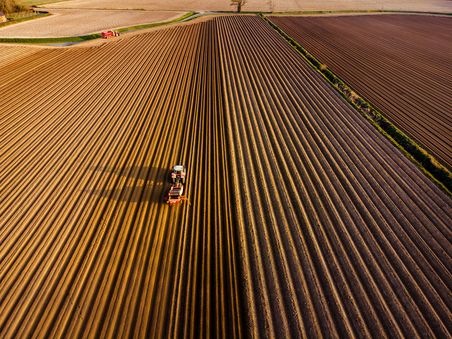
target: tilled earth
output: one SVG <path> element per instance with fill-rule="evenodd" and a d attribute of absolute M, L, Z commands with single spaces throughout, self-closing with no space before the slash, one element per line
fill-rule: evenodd
<path fill-rule="evenodd" d="M 452 215 L 450 198 L 442 192 L 340 97 L 324 81 L 274 30 L 258 17 L 235 17 L 229 16 L 129 37 L 92 48 L 39 49 L 20 57 L 11 49 L 12 58 L 1 66 L 0 159 L 0 337 L 48 336 L 151 337 L 300 337 L 325 336 L 450 337 L 450 248 Z M 177 162 L 188 166 L 187 203 L 173 208 L 161 202 L 169 186 L 168 171 Z"/>

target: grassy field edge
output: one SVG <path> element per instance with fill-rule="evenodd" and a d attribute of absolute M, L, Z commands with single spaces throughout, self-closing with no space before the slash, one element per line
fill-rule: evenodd
<path fill-rule="evenodd" d="M 450 196 L 452 196 L 452 173 L 444 166 L 429 152 L 408 136 L 383 115 L 383 113 L 362 97 L 340 78 L 311 54 L 298 42 L 277 25 L 260 13 L 259 16 L 281 35 L 292 47 L 308 61 L 310 65 L 326 79 L 332 86 L 339 93 L 384 136 L 393 144 L 428 177 L 438 186 Z"/>

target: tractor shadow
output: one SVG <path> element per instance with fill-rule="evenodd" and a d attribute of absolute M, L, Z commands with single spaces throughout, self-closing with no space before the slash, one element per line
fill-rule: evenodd
<path fill-rule="evenodd" d="M 101 176 L 108 177 L 108 182 L 110 182 L 110 187 L 95 187 L 91 189 L 87 189 L 86 192 L 112 200 L 138 203 L 143 202 L 149 202 L 160 203 L 164 201 L 164 196 L 170 185 L 169 180 L 168 169 L 164 168 L 144 166 L 106 167 L 100 166 L 94 166 L 89 169 L 96 172 Z M 102 185 L 106 186 L 105 178 L 100 178 L 104 181 Z"/>

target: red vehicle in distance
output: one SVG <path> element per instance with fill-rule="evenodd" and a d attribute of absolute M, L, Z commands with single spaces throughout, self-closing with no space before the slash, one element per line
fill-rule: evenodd
<path fill-rule="evenodd" d="M 111 30 L 107 31 L 105 31 L 101 33 L 101 35 L 103 39 L 107 39 L 119 36 L 120 35 L 119 32 Z"/>

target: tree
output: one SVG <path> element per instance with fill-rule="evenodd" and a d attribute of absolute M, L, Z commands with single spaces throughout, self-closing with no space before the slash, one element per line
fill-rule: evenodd
<path fill-rule="evenodd" d="M 237 6 L 237 12 L 240 13 L 241 11 L 242 6 L 244 6 L 246 4 L 247 0 L 231 0 L 231 5 L 236 6 Z"/>
<path fill-rule="evenodd" d="M 6 13 L 11 13 L 20 11 L 24 10 L 25 6 L 24 6 L 16 1 L 17 0 L 0 0 L 0 11 Z"/>

